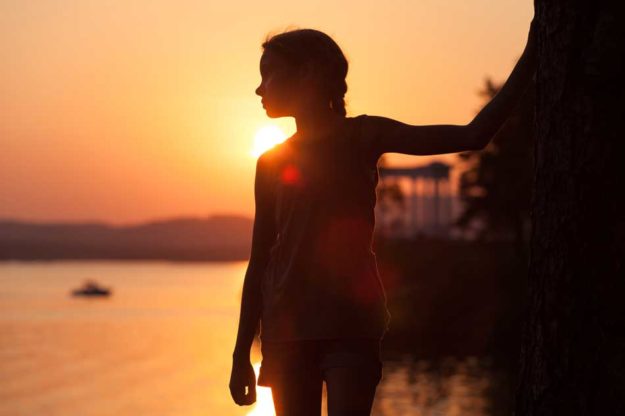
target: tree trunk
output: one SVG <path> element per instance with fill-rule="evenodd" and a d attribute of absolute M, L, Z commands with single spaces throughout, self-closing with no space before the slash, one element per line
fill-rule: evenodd
<path fill-rule="evenodd" d="M 517 391 L 516 412 L 517 416 L 552 415 L 624 415 L 625 411 L 625 165 L 624 63 L 625 15 L 617 1 L 587 0 L 537 0 L 536 13 L 539 29 L 539 60 L 537 83 L 535 168 L 529 274 L 529 307 L 521 355 L 520 383 Z"/>

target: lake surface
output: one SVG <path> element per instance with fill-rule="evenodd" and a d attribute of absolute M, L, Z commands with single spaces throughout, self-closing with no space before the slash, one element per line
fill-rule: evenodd
<path fill-rule="evenodd" d="M 231 400 L 228 388 L 232 353 L 237 331 L 240 295 L 247 262 L 219 263 L 135 262 L 111 261 L 60 261 L 56 262 L 0 262 L 0 416 L 40 415 L 55 416 L 79 415 L 154 416 L 237 415 L 260 416 L 274 415 L 270 389 L 259 386 L 257 404 L 241 408 Z M 491 414 L 488 393 L 494 383 L 492 373 L 484 363 L 476 359 L 448 360 L 434 367 L 429 362 L 407 359 L 384 363 L 383 378 L 378 388 L 372 414 L 380 416 L 412 415 L 479 416 Z M 90 277 L 114 290 L 110 298 L 79 298 L 70 296 L 70 292 Z M 261 358 L 259 347 L 256 343 L 251 356 L 257 372 Z"/>

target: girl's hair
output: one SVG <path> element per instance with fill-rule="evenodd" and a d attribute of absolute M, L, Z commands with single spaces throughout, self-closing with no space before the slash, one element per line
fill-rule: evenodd
<path fill-rule="evenodd" d="M 308 65 L 318 73 L 322 82 L 322 87 L 328 98 L 332 109 L 341 116 L 346 116 L 344 96 L 347 90 L 346 77 L 348 69 L 348 63 L 341 49 L 333 39 L 321 31 L 310 29 L 294 29 L 270 37 L 262 43 L 263 50 L 270 50 L 278 52 L 293 64 L 296 69 Z"/>

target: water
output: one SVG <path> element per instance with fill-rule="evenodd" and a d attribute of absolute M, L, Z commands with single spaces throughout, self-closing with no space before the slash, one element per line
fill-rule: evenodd
<path fill-rule="evenodd" d="M 232 351 L 236 334 L 241 290 L 246 262 L 220 263 L 198 263 L 86 261 L 82 262 L 0 262 L 0 416 L 41 415 L 115 415 L 119 416 L 166 415 L 186 416 L 201 415 L 234 415 L 261 416 L 274 415 L 270 389 L 259 386 L 257 404 L 240 408 L 231 400 L 228 388 Z M 409 415 L 480 416 L 490 414 L 487 394 L 492 382 L 492 375 L 482 362 L 475 359 L 459 361 L 449 360 L 435 367 L 425 361 L 406 360 L 385 363 L 372 414 L 382 416 Z M 88 277 L 114 289 L 111 298 L 78 298 L 69 296 L 70 290 L 80 286 Z M 261 357 L 256 343 L 251 356 L 257 372 Z"/>

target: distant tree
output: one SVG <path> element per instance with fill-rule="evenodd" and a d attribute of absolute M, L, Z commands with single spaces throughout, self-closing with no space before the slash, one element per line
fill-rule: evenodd
<path fill-rule="evenodd" d="M 536 165 L 532 206 L 532 230 L 528 284 L 530 305 L 521 357 L 520 383 L 515 414 L 519 416 L 584 415 L 616 416 L 625 414 L 625 170 L 623 160 L 625 156 L 625 9 L 620 1 L 577 0 L 537 0 L 538 69 L 536 83 Z"/>
<path fill-rule="evenodd" d="M 532 150 L 534 138 L 533 113 L 535 95 L 533 88 L 529 88 L 521 103 L 485 149 L 478 152 L 464 152 L 459 155 L 464 170 L 460 177 L 459 192 L 465 208 L 455 223 L 462 229 L 475 231 L 480 239 L 496 239 L 507 238 L 516 240 L 519 250 L 525 247 L 529 237 L 529 211 L 532 176 Z M 496 95 L 500 87 L 488 78 L 479 94 L 489 100 Z"/>

